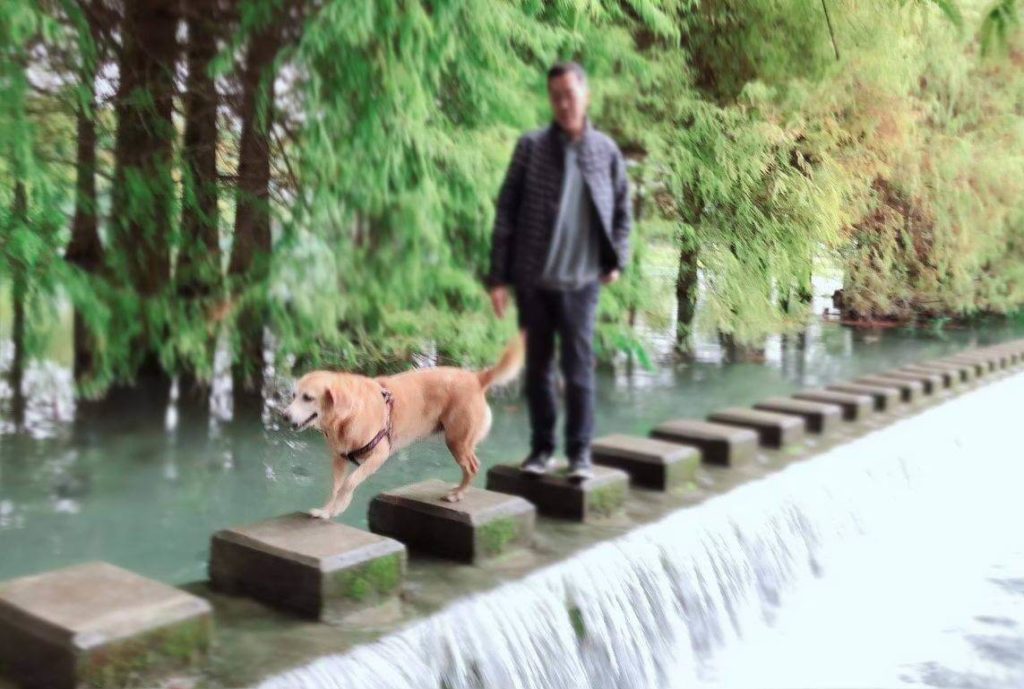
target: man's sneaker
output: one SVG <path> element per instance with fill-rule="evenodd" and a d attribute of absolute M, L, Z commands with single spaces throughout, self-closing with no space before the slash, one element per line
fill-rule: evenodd
<path fill-rule="evenodd" d="M 590 450 L 588 449 L 569 457 L 569 462 L 568 477 L 570 480 L 581 481 L 594 477 L 592 458 Z"/>
<path fill-rule="evenodd" d="M 541 475 L 547 472 L 552 453 L 544 451 L 532 451 L 528 457 L 521 463 L 520 468 L 522 472 L 537 475 Z"/>

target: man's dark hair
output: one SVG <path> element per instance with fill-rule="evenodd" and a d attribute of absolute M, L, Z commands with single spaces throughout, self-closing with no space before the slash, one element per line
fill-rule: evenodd
<path fill-rule="evenodd" d="M 574 73 L 582 85 L 587 85 L 587 79 L 585 71 L 581 65 L 574 61 L 561 61 L 550 67 L 547 73 L 547 80 L 549 81 L 554 78 L 559 77 L 567 73 Z"/>

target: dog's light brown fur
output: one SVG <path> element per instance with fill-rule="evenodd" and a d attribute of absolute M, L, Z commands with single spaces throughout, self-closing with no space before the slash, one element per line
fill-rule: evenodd
<path fill-rule="evenodd" d="M 354 490 L 371 475 L 397 450 L 436 432 L 442 432 L 448 447 L 463 473 L 461 482 L 444 497 L 451 502 L 459 501 L 479 470 L 476 448 L 489 432 L 492 418 L 485 394 L 490 387 L 507 383 L 518 374 L 524 359 L 524 339 L 521 333 L 508 344 L 498 363 L 489 369 L 474 371 L 453 367 L 415 369 L 394 375 L 372 378 L 356 374 L 319 370 L 305 374 L 296 383 L 295 396 L 284 412 L 285 417 L 296 429 L 315 428 L 323 432 L 331 453 L 334 484 L 324 507 L 310 510 L 312 516 L 329 520 L 344 511 L 350 503 Z M 354 467 L 342 455 L 364 446 L 383 428 L 387 417 L 386 403 L 381 393 L 381 384 L 393 394 L 392 441 L 383 440 Z"/>

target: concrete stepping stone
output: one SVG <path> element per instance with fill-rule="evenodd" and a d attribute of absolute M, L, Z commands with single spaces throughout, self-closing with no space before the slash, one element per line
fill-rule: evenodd
<path fill-rule="evenodd" d="M 856 421 L 861 420 L 872 414 L 874 407 L 874 399 L 868 395 L 843 392 L 833 390 L 814 389 L 794 393 L 793 398 L 837 405 L 842 408 L 844 421 Z"/>
<path fill-rule="evenodd" d="M 383 492 L 373 498 L 369 508 L 369 527 L 372 532 L 388 536 L 404 543 L 411 549 L 437 556 L 472 563 L 477 563 L 519 547 L 527 547 L 532 543 L 536 513 L 535 506 L 518 496 L 469 486 L 460 502 L 452 503 L 442 499 L 452 488 L 451 484 L 434 478 Z"/>
<path fill-rule="evenodd" d="M 901 370 L 900 369 L 887 371 L 879 375 L 883 377 L 895 380 L 902 380 L 921 383 L 924 395 L 932 395 L 945 387 L 945 381 L 943 375 L 939 373 L 918 372 Z"/>
<path fill-rule="evenodd" d="M 825 389 L 849 393 L 869 396 L 874 400 L 874 409 L 880 412 L 890 411 L 900 404 L 901 390 L 896 386 L 885 386 L 850 383 L 844 383 L 829 384 Z"/>
<path fill-rule="evenodd" d="M 825 435 L 838 426 L 843 417 L 843 408 L 837 405 L 783 397 L 771 397 L 753 405 L 755 409 L 762 409 L 767 411 L 796 416 L 804 419 L 807 432 Z"/>
<path fill-rule="evenodd" d="M 315 619 L 346 614 L 382 603 L 399 592 L 405 571 L 406 549 L 402 543 L 379 535 L 331 521 L 320 520 L 303 513 L 295 512 L 255 523 L 218 531 L 211 539 L 209 575 L 213 587 L 224 592 L 245 594 L 264 603 Z"/>
<path fill-rule="evenodd" d="M 994 370 L 1005 368 L 1012 364 L 1012 355 L 1010 351 L 1006 349 L 996 346 L 992 346 L 961 355 L 962 356 L 974 356 L 990 362 Z"/>
<path fill-rule="evenodd" d="M 761 445 L 774 448 L 780 448 L 798 443 L 804 439 L 805 429 L 805 422 L 802 417 L 777 413 L 769 411 L 739 407 L 733 407 L 714 412 L 708 416 L 709 421 L 753 430 L 758 433 Z"/>
<path fill-rule="evenodd" d="M 919 380 L 902 379 L 897 377 L 892 377 L 884 375 L 869 375 L 858 378 L 854 382 L 859 384 L 872 385 L 897 388 L 900 392 L 900 396 L 903 402 L 910 403 L 914 402 L 924 394 L 925 387 L 923 382 Z"/>
<path fill-rule="evenodd" d="M 736 466 L 752 462 L 756 456 L 758 441 L 758 434 L 752 430 L 716 423 L 690 419 L 680 419 L 663 422 L 654 427 L 649 433 L 652 437 L 670 442 L 683 444 L 696 447 L 701 451 L 703 463 L 729 466 Z"/>
<path fill-rule="evenodd" d="M 961 355 L 948 357 L 938 360 L 942 363 L 948 363 L 960 366 L 967 366 L 972 369 L 974 377 L 981 377 L 996 369 L 998 366 L 996 358 L 976 355 Z"/>
<path fill-rule="evenodd" d="M 567 465 L 564 461 L 555 463 L 547 473 L 541 476 L 524 473 L 515 465 L 496 465 L 487 472 L 487 489 L 517 495 L 533 503 L 542 515 L 585 522 L 612 515 L 624 505 L 629 485 L 629 474 L 619 469 L 595 464 L 593 477 L 579 482 L 571 481 L 567 478 Z"/>
<path fill-rule="evenodd" d="M 596 464 L 613 467 L 627 472 L 633 485 L 665 491 L 684 485 L 694 480 L 696 471 L 700 464 L 700 451 L 694 447 L 667 442 L 646 437 L 621 434 L 612 434 L 594 440 L 591 445 L 593 460 Z"/>
<path fill-rule="evenodd" d="M 960 382 L 971 382 L 976 376 L 975 369 L 972 365 L 960 364 L 939 360 L 931 360 L 922 364 L 922 366 L 958 372 Z"/>
<path fill-rule="evenodd" d="M 1012 364 L 1012 356 L 1008 351 L 996 348 L 989 349 L 991 350 L 986 350 L 985 354 L 993 365 L 993 370 L 1004 369 L 1008 367 Z"/>
<path fill-rule="evenodd" d="M 903 367 L 900 371 L 916 374 L 928 374 L 941 376 L 944 388 L 956 388 L 960 386 L 961 378 L 959 371 L 943 367 L 929 366 L 918 364 L 914 364 Z"/>
<path fill-rule="evenodd" d="M 105 562 L 96 561 L 24 577 L 0 583 L 0 671 L 21 686 L 36 689 L 70 689 L 81 686 L 118 687 L 190 668 L 204 661 L 209 647 L 212 628 L 211 606 L 204 599 Z"/>

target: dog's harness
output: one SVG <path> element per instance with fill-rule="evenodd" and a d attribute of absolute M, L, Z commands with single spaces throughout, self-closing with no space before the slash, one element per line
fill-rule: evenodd
<path fill-rule="evenodd" d="M 370 441 L 358 449 L 345 453 L 341 453 L 341 457 L 351 462 L 357 467 L 361 466 L 361 458 L 373 451 L 382 440 L 386 439 L 391 446 L 392 441 L 392 419 L 394 402 L 392 392 L 381 384 L 381 392 L 386 404 L 387 414 L 384 426 Z"/>

